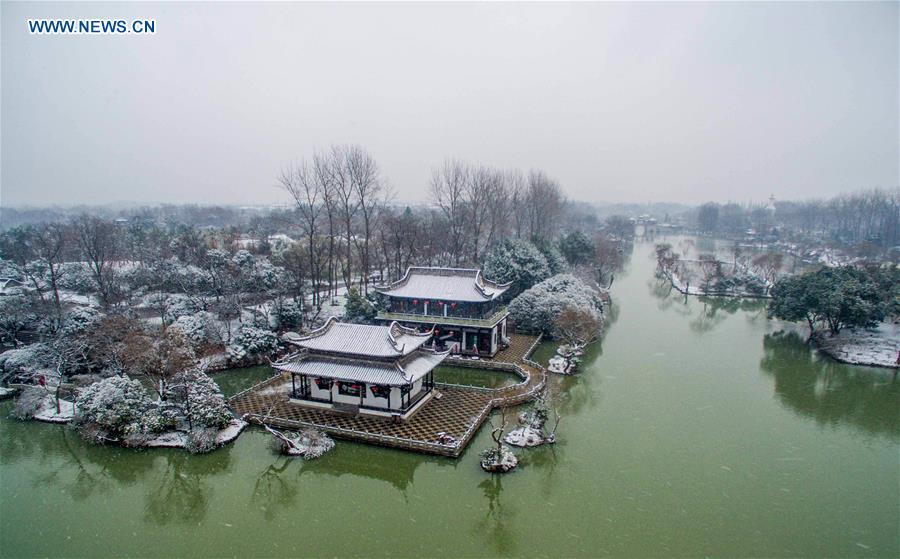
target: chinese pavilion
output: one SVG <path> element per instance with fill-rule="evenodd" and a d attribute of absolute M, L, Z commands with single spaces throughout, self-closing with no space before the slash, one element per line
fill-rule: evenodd
<path fill-rule="evenodd" d="M 430 399 L 434 385 L 433 369 L 443 361 L 449 353 L 422 347 L 432 336 L 431 332 L 422 332 L 393 323 L 387 326 L 378 326 L 341 323 L 332 317 L 320 328 L 304 336 L 290 333 L 283 339 L 300 349 L 296 354 L 273 364 L 274 368 L 292 374 L 291 402 L 314 407 L 383 416 L 398 416 L 402 419 L 409 417 Z"/>
<path fill-rule="evenodd" d="M 435 332 L 435 347 L 448 349 L 453 353 L 469 355 L 493 356 L 507 341 L 507 310 L 500 303 L 500 298 L 511 283 L 502 284 L 487 280 L 478 269 L 423 267 L 409 267 L 403 278 L 386 286 L 376 287 L 376 291 L 387 298 L 386 309 L 378 314 L 377 319 L 386 322 L 395 322 Z"/>

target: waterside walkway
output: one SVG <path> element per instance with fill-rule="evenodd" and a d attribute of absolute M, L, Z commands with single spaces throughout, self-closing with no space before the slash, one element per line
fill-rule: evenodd
<path fill-rule="evenodd" d="M 542 366 L 528 359 L 541 339 L 533 336 L 512 334 L 509 347 L 490 359 L 475 360 L 451 357 L 444 362 L 449 365 L 507 371 L 523 378 L 521 383 L 496 389 L 436 383 L 436 391 L 441 397 L 434 397 L 409 419 L 398 423 L 383 418 L 363 415 L 351 415 L 311 408 L 289 402 L 290 376 L 279 374 L 229 398 L 229 404 L 235 414 L 255 423 L 265 423 L 277 428 L 296 430 L 312 427 L 323 431 L 334 437 L 408 450 L 453 457 L 459 456 L 493 409 L 521 404 L 533 399 L 544 387 L 547 373 Z M 449 435 L 442 438 L 438 433 Z"/>

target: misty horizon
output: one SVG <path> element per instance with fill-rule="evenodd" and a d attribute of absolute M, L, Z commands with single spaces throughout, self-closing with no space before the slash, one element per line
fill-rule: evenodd
<path fill-rule="evenodd" d="M 894 3 L 825 4 L 159 4 L 2 4 L 2 205 L 6 207 L 124 203 L 138 205 L 195 203 L 237 206 L 291 203 L 276 181 L 281 169 L 336 144 L 359 144 L 373 156 L 399 203 L 427 204 L 431 170 L 450 158 L 502 169 L 539 169 L 559 182 L 568 199 L 598 204 L 668 202 L 694 205 L 707 201 L 742 203 L 820 198 L 875 188 L 894 190 L 900 185 L 900 113 L 898 109 L 898 5 Z M 153 17 L 157 32 L 147 36 L 31 35 L 25 25 L 28 18 Z"/>

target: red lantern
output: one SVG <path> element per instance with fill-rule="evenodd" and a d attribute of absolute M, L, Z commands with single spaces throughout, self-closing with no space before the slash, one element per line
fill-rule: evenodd
<path fill-rule="evenodd" d="M 438 301 L 437 304 L 442 307 L 444 306 L 444 302 L 442 301 Z"/>
<path fill-rule="evenodd" d="M 430 301 L 429 300 L 425 300 L 424 303 L 425 305 L 426 303 L 426 305 L 430 303 Z"/>
<path fill-rule="evenodd" d="M 418 305 L 418 299 L 413 299 L 412 301 L 413 305 Z"/>
<path fill-rule="evenodd" d="M 450 304 L 451 308 L 451 309 L 455 309 L 457 305 L 455 302 Z"/>

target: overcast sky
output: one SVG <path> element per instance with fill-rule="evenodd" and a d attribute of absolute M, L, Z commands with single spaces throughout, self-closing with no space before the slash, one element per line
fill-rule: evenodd
<path fill-rule="evenodd" d="M 2 205 L 131 202 L 179 202 L 261 204 L 287 201 L 274 180 L 283 166 L 334 143 L 360 143 L 373 155 L 401 200 L 426 201 L 430 169 L 449 156 L 506 168 L 540 168 L 559 181 L 569 197 L 593 202 L 751 200 L 821 197 L 862 188 L 899 186 L 900 146 L 898 3 L 382 4 L 19 4 L 2 2 Z M 28 18 L 155 18 L 156 35 L 81 36 L 28 34 Z"/>

